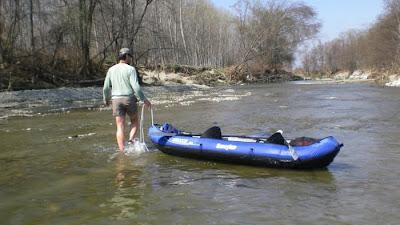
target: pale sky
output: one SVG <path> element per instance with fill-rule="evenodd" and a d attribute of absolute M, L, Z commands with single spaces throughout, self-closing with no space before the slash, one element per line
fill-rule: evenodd
<path fill-rule="evenodd" d="M 375 22 L 377 18 L 377 16 L 383 12 L 383 0 L 303 0 L 303 2 L 315 9 L 318 14 L 318 18 L 322 25 L 320 32 L 318 36 L 322 41 L 328 41 L 338 37 L 340 33 L 353 29 L 364 29 Z M 218 7 L 229 9 L 238 0 L 210 0 Z"/>

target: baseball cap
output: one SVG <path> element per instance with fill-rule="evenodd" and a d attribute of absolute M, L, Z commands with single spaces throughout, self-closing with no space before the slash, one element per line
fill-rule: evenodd
<path fill-rule="evenodd" d="M 130 49 L 128 48 L 121 48 L 119 52 L 119 54 L 120 56 L 125 55 L 131 56 L 132 58 L 132 54 Z"/>

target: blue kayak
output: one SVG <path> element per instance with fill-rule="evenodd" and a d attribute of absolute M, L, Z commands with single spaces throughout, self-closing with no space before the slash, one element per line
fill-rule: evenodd
<path fill-rule="evenodd" d="M 343 144 L 341 144 L 332 136 L 321 139 L 317 139 L 302 137 L 280 143 L 270 143 L 268 138 L 262 137 L 258 137 L 236 136 L 232 135 L 224 136 L 220 134 L 215 137 L 205 136 L 201 134 L 193 134 L 184 132 L 177 129 L 168 124 L 160 125 L 154 124 L 149 129 L 149 137 L 159 150 L 165 153 L 178 156 L 210 160 L 214 160 L 241 164 L 279 168 L 304 169 L 324 168 L 328 166 L 335 158 Z"/>

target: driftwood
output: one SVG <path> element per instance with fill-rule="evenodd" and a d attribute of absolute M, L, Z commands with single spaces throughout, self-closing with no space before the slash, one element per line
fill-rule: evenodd
<path fill-rule="evenodd" d="M 99 78 L 101 79 L 87 80 L 80 80 L 75 82 L 75 84 L 81 86 L 81 87 L 98 86 L 103 86 L 105 78 Z"/>

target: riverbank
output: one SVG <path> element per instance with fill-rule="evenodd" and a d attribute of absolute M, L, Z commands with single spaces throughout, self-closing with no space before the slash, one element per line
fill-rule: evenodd
<path fill-rule="evenodd" d="M 102 86 L 97 87 L 66 87 L 50 89 L 11 91 L 0 92 L 0 119 L 7 118 L 13 116 L 28 116 L 39 115 L 47 113 L 66 112 L 76 109 L 85 109 L 108 110 L 110 108 L 102 108 Z M 178 98 L 182 100 L 182 104 L 189 104 L 193 101 L 190 98 L 194 96 L 201 96 L 212 87 L 220 87 L 227 89 L 231 84 L 224 71 L 215 69 L 199 69 L 195 70 L 191 67 L 177 67 L 164 70 L 151 70 L 141 69 L 140 73 L 143 80 L 143 88 L 145 92 L 152 100 L 153 104 L 164 104 L 178 101 Z M 376 74 L 370 72 L 356 71 L 350 74 L 345 72 L 336 74 L 331 78 L 313 79 L 312 83 L 316 84 L 343 83 L 374 82 L 382 83 L 387 86 L 400 86 L 400 76 L 394 75 L 388 77 L 389 82 L 387 82 L 376 79 Z M 283 75 L 274 75 L 280 79 L 293 80 L 298 77 L 292 75 L 285 74 Z M 251 77 L 252 80 L 243 82 L 247 83 L 267 82 L 265 80 L 261 80 Z M 238 97 L 233 95 L 226 98 L 228 99 L 235 99 Z M 239 81 L 234 84 L 240 84 Z"/>
<path fill-rule="evenodd" d="M 20 91 L 25 90 L 52 89 L 66 87 L 86 87 L 101 86 L 103 85 L 106 72 L 106 68 L 90 76 L 83 77 L 79 75 L 62 73 L 63 74 L 56 74 L 40 73 L 37 75 L 29 75 L 29 73 L 19 70 L 20 66 L 11 66 L 8 70 L 0 68 L 0 91 Z M 236 81 L 228 81 L 224 68 L 219 69 L 207 67 L 197 67 L 181 65 L 166 65 L 164 66 L 142 67 L 137 67 L 141 79 L 144 85 L 154 86 L 171 85 L 175 84 L 202 85 L 212 86 L 223 85 L 229 83 L 233 83 Z"/>
<path fill-rule="evenodd" d="M 392 87 L 400 87 L 400 75 L 388 72 L 364 70 L 357 70 L 352 72 L 348 71 L 340 71 L 334 74 L 315 77 L 311 77 L 303 75 L 302 77 L 306 80 L 312 80 L 320 82 L 331 83 L 348 83 L 369 82 L 373 82 L 379 84 L 377 85 Z"/>
<path fill-rule="evenodd" d="M 400 87 L 400 75 L 389 75 L 388 78 L 388 82 L 384 84 L 386 85 L 384 86 L 396 87 Z"/>
<path fill-rule="evenodd" d="M 142 84 L 150 86 L 177 85 L 194 85 L 221 86 L 240 84 L 243 83 L 270 83 L 302 79 L 302 78 L 284 70 L 271 70 L 249 71 L 249 68 L 244 68 L 240 66 L 234 66 L 222 68 L 204 67 L 199 67 L 184 65 L 160 65 L 156 66 L 138 66 L 137 68 Z M 67 74 L 51 74 L 43 73 L 39 75 L 28 75 L 22 71 L 18 71 L 19 67 L 14 66 L 12 70 L 8 71 L 0 69 L 0 91 L 14 91 L 25 90 L 48 89 L 67 87 L 84 87 L 103 86 L 106 70 L 99 72 L 90 76 L 83 77 L 79 75 Z"/>

